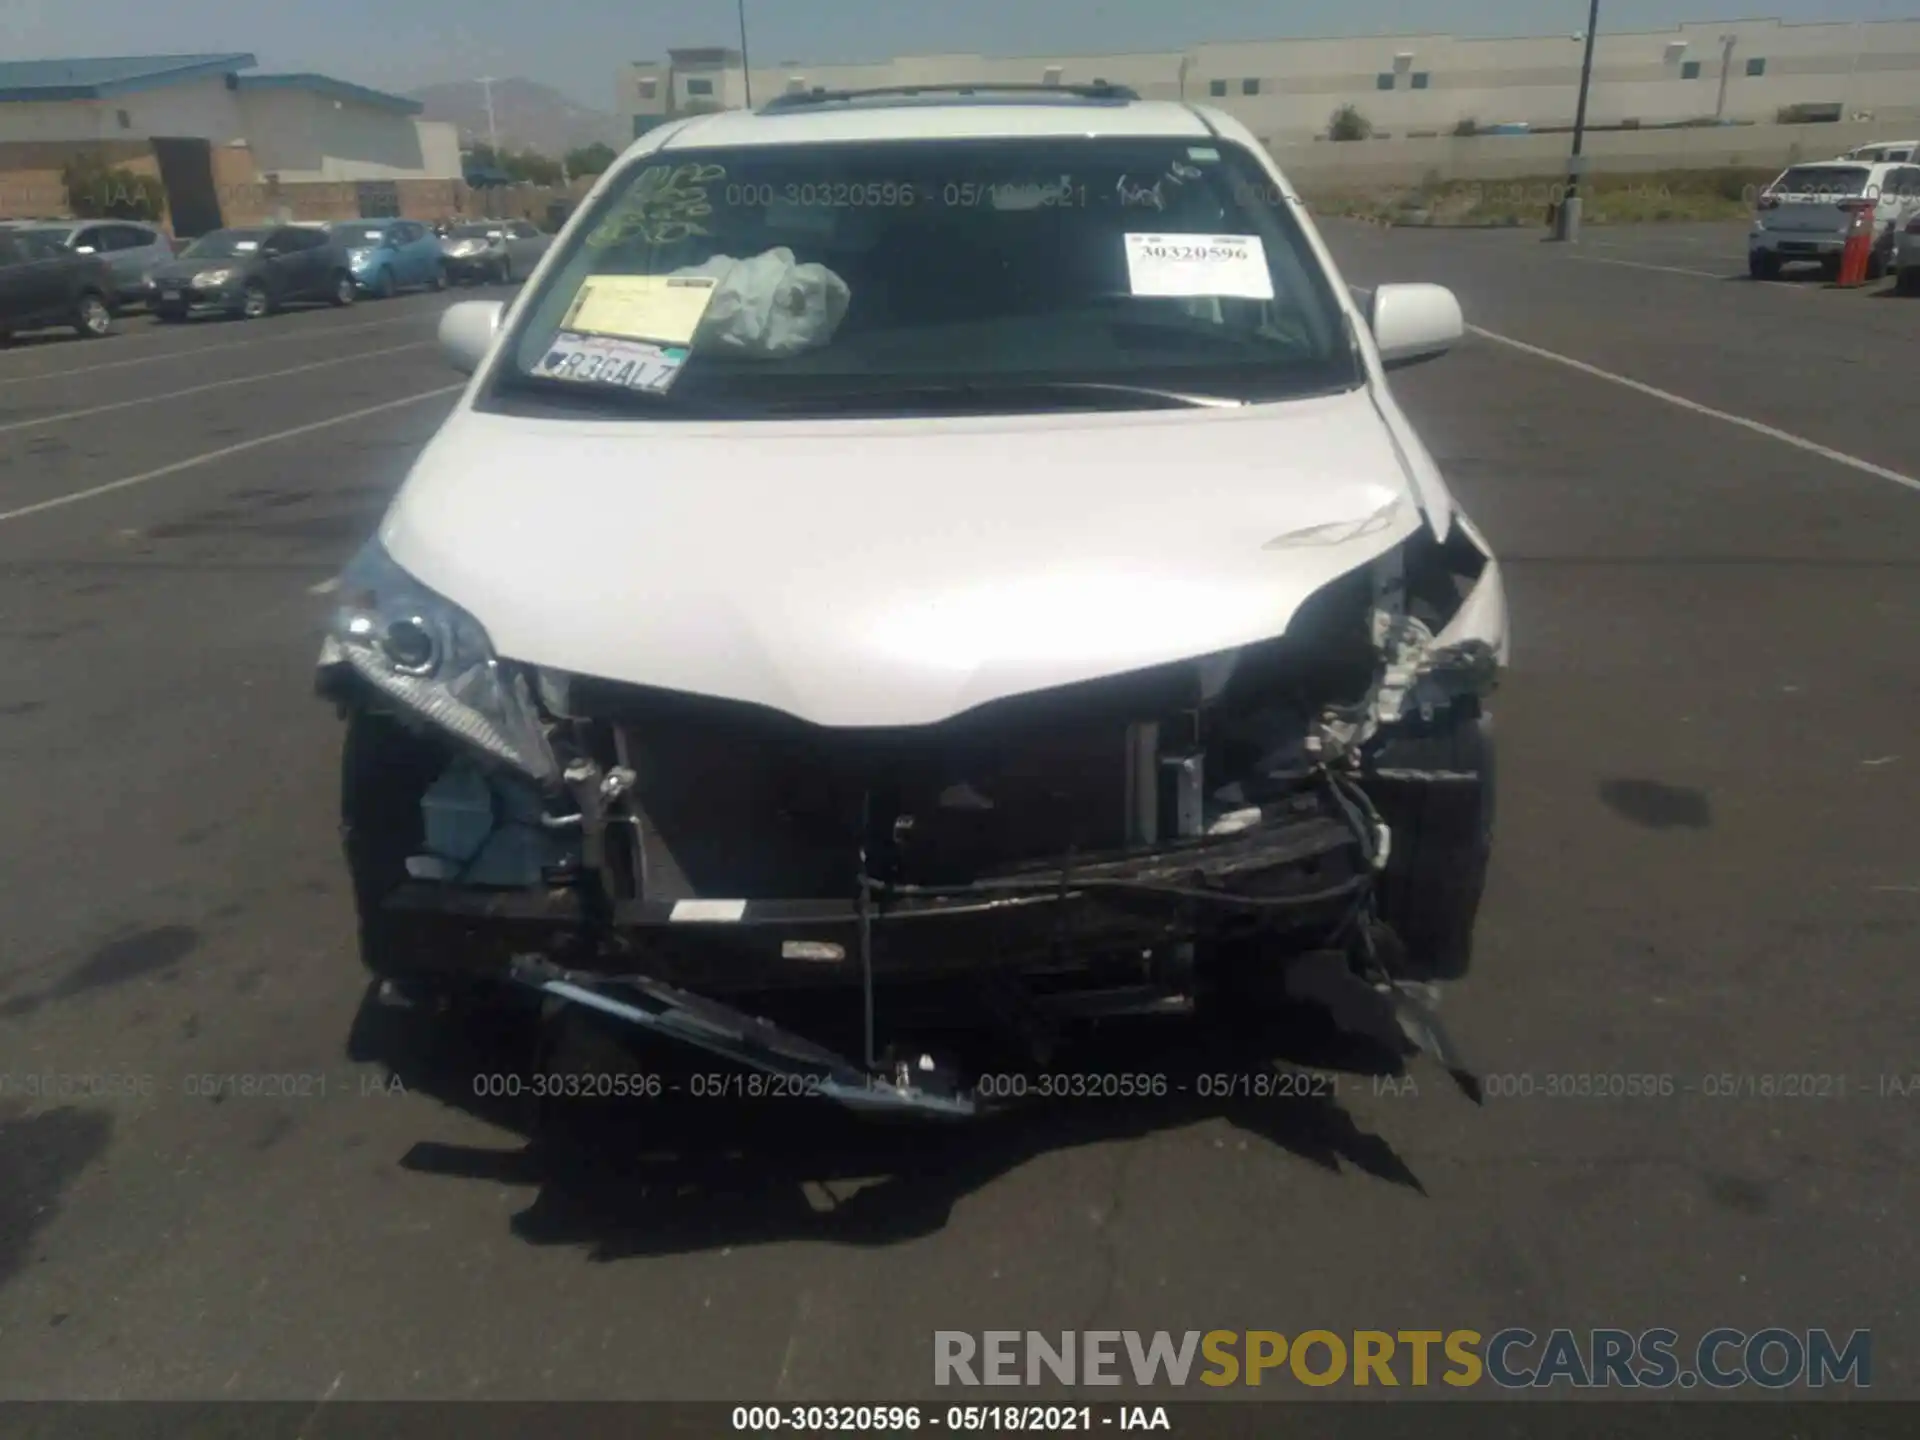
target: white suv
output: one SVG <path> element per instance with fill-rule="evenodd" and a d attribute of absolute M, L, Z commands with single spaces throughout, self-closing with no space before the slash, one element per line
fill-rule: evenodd
<path fill-rule="evenodd" d="M 1293 189 L 1248 130 L 1225 113 L 1098 86 L 811 93 L 656 128 L 604 175 L 515 301 L 456 304 L 441 322 L 443 346 L 475 378 L 343 578 L 321 661 L 323 689 L 348 716 L 342 817 L 367 963 L 390 1001 L 498 982 L 564 1016 L 583 1006 L 857 1107 L 970 1114 L 982 1053 L 1036 1066 L 1075 1019 L 1312 1001 L 1392 1046 L 1448 1054 L 1426 1008 L 1431 981 L 1463 972 L 1492 836 L 1492 741 L 1484 703 L 1508 657 L 1500 571 L 1388 388 L 1387 370 L 1442 354 L 1463 334 L 1458 302 L 1439 286 L 1385 285 L 1357 305 Z"/>
<path fill-rule="evenodd" d="M 1840 160 L 1790 166 L 1760 195 L 1749 238 L 1749 273 L 1756 279 L 1776 279 L 1785 263 L 1814 262 L 1831 274 L 1837 273 L 1855 215 L 1864 211 L 1872 214 L 1873 240 L 1868 278 L 1881 279 L 1893 262 L 1896 239 L 1905 225 L 1920 213 L 1920 165 Z"/>

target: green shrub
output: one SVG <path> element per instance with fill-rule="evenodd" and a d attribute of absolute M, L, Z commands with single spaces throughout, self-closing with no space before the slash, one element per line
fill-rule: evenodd
<path fill-rule="evenodd" d="M 1346 104 L 1337 109 L 1329 119 L 1329 139 L 1336 141 L 1348 141 L 1365 140 L 1372 134 L 1372 123 L 1352 104 Z"/>
<path fill-rule="evenodd" d="M 165 213 L 167 197 L 164 185 L 157 177 L 140 174 L 127 168 L 110 165 L 99 154 L 90 153 L 74 157 L 62 168 L 61 177 L 71 211 L 78 218 L 108 218 L 156 221 Z"/>

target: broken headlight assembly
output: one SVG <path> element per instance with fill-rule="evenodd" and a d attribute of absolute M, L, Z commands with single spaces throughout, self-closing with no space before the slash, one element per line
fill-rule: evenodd
<path fill-rule="evenodd" d="M 464 610 L 425 586 L 394 562 L 377 540 L 370 541 L 343 570 L 337 588 L 338 599 L 319 661 L 323 672 L 342 665 L 409 717 L 426 722 L 541 783 L 557 780 L 559 770 L 524 678 L 499 660 L 481 624 Z"/>

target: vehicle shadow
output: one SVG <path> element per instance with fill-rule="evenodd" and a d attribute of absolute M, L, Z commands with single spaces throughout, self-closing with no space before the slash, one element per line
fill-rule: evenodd
<path fill-rule="evenodd" d="M 0 351 L 26 351 L 69 344 L 77 344 L 88 338 L 76 334 L 70 326 L 25 332 L 12 332 L 0 339 Z"/>
<path fill-rule="evenodd" d="M 538 1027 L 527 1013 L 435 1017 L 382 1005 L 370 988 L 348 1044 L 351 1059 L 383 1065 L 409 1092 L 422 1092 L 521 1138 L 517 1146 L 490 1148 L 419 1141 L 401 1158 L 402 1169 L 534 1188 L 536 1197 L 511 1221 L 514 1233 L 529 1244 L 582 1247 L 602 1261 L 792 1240 L 881 1247 L 936 1233 L 960 1199 L 1039 1155 L 1219 1121 L 1335 1174 L 1354 1171 L 1425 1194 L 1419 1178 L 1385 1140 L 1362 1129 L 1337 1098 L 1403 1072 L 1399 1057 L 1340 1035 L 1315 1011 L 1290 1011 L 1264 1024 L 1116 1025 L 1058 1058 L 1055 1075 L 1164 1077 L 1163 1093 L 1128 1099 L 1069 1097 L 1025 1100 L 973 1121 L 876 1120 L 806 1098 L 694 1098 L 693 1074 L 737 1071 L 668 1043 L 619 1041 L 636 1070 L 660 1080 L 660 1094 L 620 1099 L 537 1101 L 527 1092 Z M 1257 1098 L 1248 1076 L 1291 1075 Z"/>

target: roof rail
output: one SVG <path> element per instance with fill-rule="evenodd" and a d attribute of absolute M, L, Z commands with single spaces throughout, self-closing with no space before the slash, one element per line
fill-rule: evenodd
<path fill-rule="evenodd" d="M 1008 83 L 1004 82 L 957 82 L 831 90 L 821 87 L 779 95 L 759 108 L 762 113 L 773 113 L 819 105 L 880 98 L 913 98 L 923 96 L 1068 96 L 1076 99 L 1109 102 L 1139 101 L 1140 96 L 1134 89 L 1097 79 L 1085 84 Z"/>

